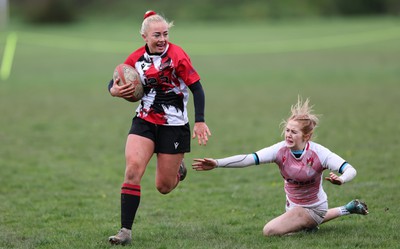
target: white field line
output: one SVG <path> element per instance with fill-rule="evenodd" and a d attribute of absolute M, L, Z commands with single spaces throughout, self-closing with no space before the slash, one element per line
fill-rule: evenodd
<path fill-rule="evenodd" d="M 400 28 L 395 27 L 363 32 L 342 34 L 290 39 L 291 40 L 270 41 L 228 42 L 220 43 L 193 43 L 185 44 L 185 49 L 192 55 L 224 55 L 247 54 L 279 53 L 292 52 L 311 51 L 325 49 L 329 49 L 361 45 L 385 41 L 396 39 L 400 39 Z M 131 52 L 140 46 L 144 45 L 143 41 L 137 42 L 131 42 L 91 39 L 63 36 L 45 34 L 20 32 L 20 42 L 26 44 L 53 48 L 79 50 L 108 53 L 119 53 L 126 54 Z"/>

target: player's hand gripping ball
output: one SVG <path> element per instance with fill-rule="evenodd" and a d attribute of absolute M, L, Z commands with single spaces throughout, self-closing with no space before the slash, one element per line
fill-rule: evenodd
<path fill-rule="evenodd" d="M 115 69 L 113 74 L 113 78 L 114 82 L 117 78 L 120 78 L 118 85 L 131 84 L 135 85 L 135 90 L 133 94 L 132 101 L 136 101 L 140 100 L 143 96 L 144 95 L 143 86 L 140 80 L 139 74 L 136 70 L 136 69 L 129 65 L 125 64 L 119 64 Z"/>

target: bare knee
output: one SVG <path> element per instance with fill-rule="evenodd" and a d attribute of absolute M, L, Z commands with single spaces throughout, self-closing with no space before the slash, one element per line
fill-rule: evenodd
<path fill-rule="evenodd" d="M 156 187 L 157 189 L 160 193 L 165 195 L 169 193 L 173 190 L 173 187 L 169 186 L 165 184 L 156 184 Z"/>
<path fill-rule="evenodd" d="M 177 185 L 177 178 L 172 179 L 164 178 L 160 178 L 156 179 L 156 187 L 159 192 L 164 195 L 170 193 Z"/>
<path fill-rule="evenodd" d="M 272 236 L 281 236 L 291 232 L 292 228 L 290 227 L 285 226 L 284 222 L 281 220 L 279 220 L 279 217 L 270 221 L 264 226 L 263 231 L 263 235 L 267 237 Z"/>
<path fill-rule="evenodd" d="M 267 237 L 270 236 L 274 236 L 281 235 L 278 230 L 279 229 L 277 229 L 272 226 L 268 224 L 266 224 L 263 229 L 263 235 Z"/>

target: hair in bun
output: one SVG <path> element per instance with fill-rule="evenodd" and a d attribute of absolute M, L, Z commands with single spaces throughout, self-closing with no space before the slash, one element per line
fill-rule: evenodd
<path fill-rule="evenodd" d="M 168 29 L 169 28 L 173 27 L 173 22 L 169 22 L 161 15 L 152 10 L 149 10 L 145 12 L 144 17 L 140 31 L 140 34 L 143 35 L 145 34 L 149 27 L 150 23 L 157 22 L 164 22 L 168 25 Z"/>
<path fill-rule="evenodd" d="M 150 16 L 158 14 L 154 11 L 150 10 L 146 11 L 146 13 L 144 14 L 144 18 L 142 19 L 145 19 Z"/>

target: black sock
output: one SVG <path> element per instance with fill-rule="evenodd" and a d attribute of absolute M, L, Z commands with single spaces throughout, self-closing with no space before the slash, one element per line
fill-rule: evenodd
<path fill-rule="evenodd" d="M 140 185 L 134 185 L 126 183 L 125 182 L 122 186 L 121 191 L 121 227 L 126 228 L 131 230 L 132 226 L 135 216 L 137 210 L 140 202 Z"/>

